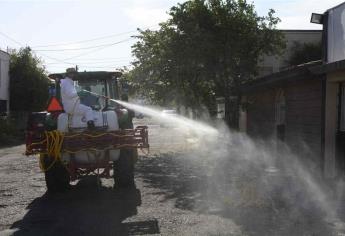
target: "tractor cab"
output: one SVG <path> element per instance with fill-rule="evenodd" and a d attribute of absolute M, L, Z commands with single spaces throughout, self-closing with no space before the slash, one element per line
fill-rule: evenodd
<path fill-rule="evenodd" d="M 96 128 L 104 129 L 109 126 L 108 118 L 115 112 L 115 119 L 120 129 L 126 129 L 133 128 L 131 112 L 117 104 L 114 100 L 119 99 L 126 89 L 125 84 L 121 83 L 119 79 L 122 74 L 121 72 L 115 72 L 98 71 L 94 72 L 78 72 L 73 79 L 75 88 L 77 90 L 80 103 L 92 108 L 96 124 Z M 57 112 L 59 116 L 57 120 L 57 129 L 64 132 L 75 129 L 84 130 L 86 125 L 85 121 L 85 117 L 80 117 L 77 115 Z M 65 73 L 49 74 L 50 79 L 55 81 L 55 94 L 52 94 L 52 98 L 61 99 L 60 90 L 60 81 L 66 76 Z M 53 113 L 55 112 L 48 109 L 47 109 L 48 112 Z M 55 101 L 51 100 L 50 103 Z"/>
<path fill-rule="evenodd" d="M 105 97 L 112 99 L 118 99 L 122 90 L 122 86 L 119 86 L 119 79 L 122 74 L 119 72 L 113 72 L 98 71 L 94 72 L 78 72 L 74 80 L 75 86 L 78 92 L 80 99 L 80 103 L 90 107 L 94 110 L 100 111 L 115 110 L 117 104 L 108 100 L 110 99 L 105 99 Z M 65 77 L 65 73 L 60 73 L 58 74 L 53 74 L 49 75 L 49 78 L 56 81 L 54 90 L 55 94 L 50 94 L 60 99 L 60 80 Z"/>

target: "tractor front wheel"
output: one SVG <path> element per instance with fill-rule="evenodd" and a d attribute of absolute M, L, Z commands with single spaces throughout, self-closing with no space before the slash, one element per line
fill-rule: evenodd
<path fill-rule="evenodd" d="M 130 188 L 135 187 L 134 176 L 134 161 L 135 163 L 134 156 L 135 158 L 133 149 L 121 149 L 120 151 L 120 155 L 119 160 L 114 163 L 114 177 L 115 187 L 124 188 Z"/>
<path fill-rule="evenodd" d="M 41 165 L 42 165 L 45 175 L 45 180 L 48 192 L 51 193 L 57 192 L 61 192 L 65 191 L 69 189 L 70 185 L 69 186 L 70 177 L 68 172 L 64 166 L 59 160 L 55 161 L 54 158 L 46 155 L 43 158 Z"/>

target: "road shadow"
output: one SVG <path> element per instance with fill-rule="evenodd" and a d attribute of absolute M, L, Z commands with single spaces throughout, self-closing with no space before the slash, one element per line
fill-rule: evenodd
<path fill-rule="evenodd" d="M 270 190 L 264 184 L 272 180 L 263 178 L 262 173 L 248 164 L 247 169 L 239 170 L 236 163 L 218 159 L 215 165 L 208 167 L 206 163 L 197 158 L 187 157 L 182 153 L 178 154 L 171 153 L 141 158 L 137 166 L 137 174 L 142 178 L 145 185 L 158 190 L 152 194 L 162 195 L 162 202 L 174 200 L 176 208 L 193 211 L 202 214 L 215 215 L 230 219 L 240 226 L 245 235 L 333 235 L 333 231 L 328 222 L 325 221 L 325 215 L 318 208 L 308 204 L 308 199 L 296 190 L 292 191 L 295 183 L 287 181 L 276 182 L 274 186 L 269 182 Z M 240 165 L 245 165 L 243 160 Z M 238 176 L 243 172 L 243 176 Z"/>
<path fill-rule="evenodd" d="M 14 231 L 13 235 L 112 235 L 130 235 L 153 234 L 159 233 L 158 221 L 154 220 L 135 222 L 124 222 L 127 218 L 137 214 L 137 207 L 141 205 L 141 193 L 139 189 L 127 189 L 115 190 L 109 187 L 97 187 L 97 180 L 89 178 L 80 181 L 71 191 L 52 195 L 47 193 L 31 202 L 27 207 L 28 211 L 26 215 L 21 220 L 14 223 L 11 227 Z"/>

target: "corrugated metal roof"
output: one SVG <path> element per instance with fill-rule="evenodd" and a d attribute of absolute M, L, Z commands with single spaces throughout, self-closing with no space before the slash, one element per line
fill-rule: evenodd
<path fill-rule="evenodd" d="M 309 70 L 314 74 L 318 74 L 316 75 L 323 74 L 340 70 L 345 70 L 345 60 L 339 60 L 341 61 L 331 62 L 333 63 L 324 64 L 313 67 L 312 66 Z"/>
<path fill-rule="evenodd" d="M 303 64 L 298 66 L 292 67 L 282 71 L 258 78 L 252 81 L 246 83 L 241 86 L 241 91 L 245 93 L 252 91 L 258 88 L 261 88 L 266 86 L 275 85 L 279 82 L 280 83 L 293 80 L 297 80 L 305 78 L 310 78 L 321 75 L 336 71 L 345 70 L 345 59 L 340 61 L 332 62 L 333 63 L 324 64 L 320 61 L 316 61 Z"/>
<path fill-rule="evenodd" d="M 313 61 L 311 62 L 306 63 L 296 66 L 290 67 L 286 69 L 279 72 L 275 73 L 265 76 L 257 78 L 254 80 L 246 83 L 241 86 L 241 90 L 244 94 L 245 93 L 261 88 L 269 86 L 274 86 L 278 84 L 276 83 L 282 83 L 284 82 L 297 80 L 305 78 L 311 78 L 312 72 L 311 73 L 311 68 L 322 65 L 322 61 Z"/>

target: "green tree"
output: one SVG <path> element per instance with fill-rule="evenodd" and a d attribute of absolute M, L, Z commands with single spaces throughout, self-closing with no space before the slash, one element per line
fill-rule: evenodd
<path fill-rule="evenodd" d="M 133 79 L 131 84 L 137 89 L 140 96 L 144 96 L 152 102 L 161 105 L 166 104 L 172 94 L 172 90 L 169 90 L 169 87 L 173 88 L 171 85 L 171 60 L 169 54 L 171 48 L 170 45 L 170 37 L 167 29 L 163 28 L 158 31 L 152 31 L 148 30 L 144 31 L 139 30 L 140 34 L 138 37 L 139 41 L 133 48 L 133 52 L 138 60 L 133 63 L 135 69 L 130 72 Z"/>
<path fill-rule="evenodd" d="M 304 43 L 294 42 L 294 44 L 291 49 L 292 52 L 288 60 L 288 64 L 291 66 L 298 65 L 312 61 L 321 60 L 322 56 L 322 47 L 321 42 L 315 43 Z"/>
<path fill-rule="evenodd" d="M 256 74 L 259 57 L 264 54 L 278 54 L 285 45 L 283 35 L 275 29 L 279 19 L 274 16 L 274 11 L 270 10 L 267 16 L 262 17 L 257 15 L 253 4 L 249 4 L 244 0 L 190 0 L 171 8 L 169 13 L 171 17 L 167 22 L 162 23 L 160 29 L 156 31 L 139 31 L 138 41 L 133 47 L 133 53 L 137 60 L 134 64 L 133 77 L 136 82 L 154 100 L 163 103 L 168 100 L 197 109 L 202 105 L 206 105 L 211 110 L 214 106 L 215 96 L 224 97 L 226 105 L 225 114 L 229 125 L 232 117 L 236 117 L 239 105 L 231 103 L 230 97 L 240 97 L 240 87 L 242 83 L 253 78 Z"/>
<path fill-rule="evenodd" d="M 24 112 L 39 111 L 44 110 L 47 103 L 48 97 L 48 89 L 49 81 L 41 62 L 37 57 L 33 55 L 30 48 L 26 47 L 12 53 L 10 59 L 10 110 L 16 112 Z"/>

